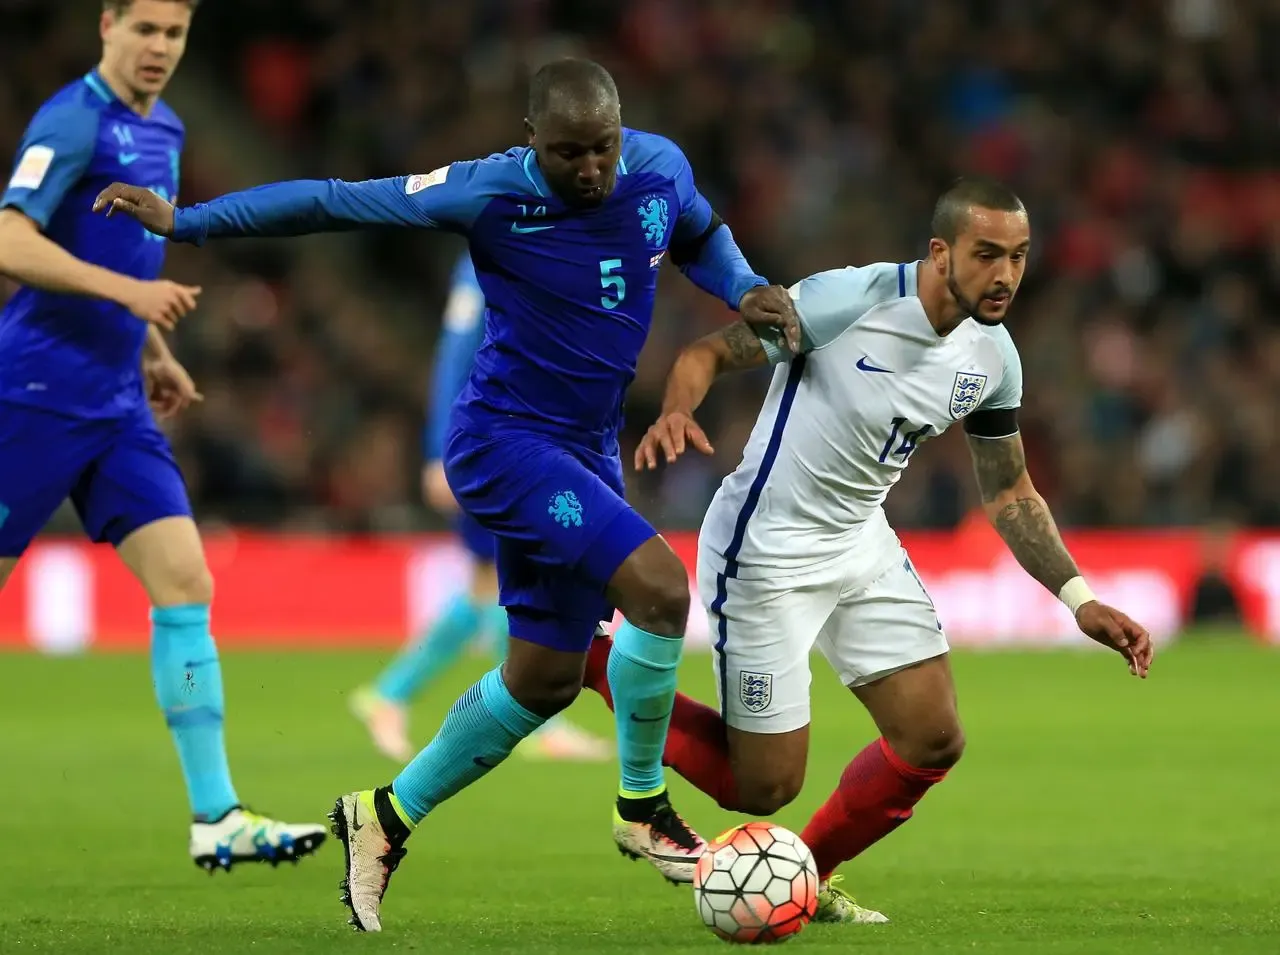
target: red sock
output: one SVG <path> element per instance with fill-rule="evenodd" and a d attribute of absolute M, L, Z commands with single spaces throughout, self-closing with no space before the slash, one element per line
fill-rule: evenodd
<path fill-rule="evenodd" d="M 737 792 L 730 765 L 726 726 L 717 711 L 682 694 L 676 694 L 663 762 L 725 809 L 736 810 Z M 611 710 L 614 706 L 607 679 L 607 663 L 613 640 L 607 636 L 595 638 L 589 650 L 583 684 L 600 694 Z"/>
<path fill-rule="evenodd" d="M 912 767 L 903 761 L 881 737 L 864 749 L 845 769 L 835 791 L 816 812 L 802 833 L 801 838 L 812 851 L 821 878 L 826 880 L 838 865 L 853 858 L 911 818 L 914 806 L 932 786 L 944 778 L 948 770 Z"/>

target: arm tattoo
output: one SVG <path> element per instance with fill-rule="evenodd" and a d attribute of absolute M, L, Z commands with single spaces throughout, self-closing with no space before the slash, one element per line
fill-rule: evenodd
<path fill-rule="evenodd" d="M 1067 582 L 1079 573 L 1077 566 L 1065 547 L 1048 507 L 1026 479 L 1025 457 L 1020 435 L 998 439 L 968 438 L 980 492 L 995 528 L 1019 563 L 1031 576 L 1056 595 Z"/>
<path fill-rule="evenodd" d="M 1007 438 L 992 439 L 969 437 L 968 439 L 978 485 L 984 504 L 990 504 L 1002 493 L 1012 489 L 1025 472 L 1026 468 L 1024 451 L 1020 435 L 1015 435 Z"/>
<path fill-rule="evenodd" d="M 764 350 L 759 337 L 743 320 L 739 320 L 726 327 L 721 334 L 727 353 L 722 357 L 723 367 L 727 370 L 751 367 L 761 364 L 764 358 Z"/>

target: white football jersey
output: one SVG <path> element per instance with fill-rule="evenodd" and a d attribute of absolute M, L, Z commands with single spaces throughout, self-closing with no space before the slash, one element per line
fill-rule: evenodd
<path fill-rule="evenodd" d="M 881 263 L 824 272 L 803 280 L 790 290 L 801 321 L 803 350 L 795 357 L 768 335 L 763 339 L 767 355 L 778 367 L 739 467 L 723 481 L 703 521 L 700 545 L 721 559 L 726 576 L 746 579 L 805 569 L 850 553 L 864 524 L 878 515 L 883 501 L 918 447 L 977 409 L 1016 409 L 1022 401 L 1022 369 L 1008 330 L 966 320 L 944 337 L 931 326 L 916 292 L 919 263 Z"/>

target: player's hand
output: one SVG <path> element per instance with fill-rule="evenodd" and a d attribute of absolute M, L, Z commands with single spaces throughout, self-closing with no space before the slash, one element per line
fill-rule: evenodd
<path fill-rule="evenodd" d="M 143 373 L 150 404 L 157 417 L 163 419 L 183 411 L 193 403 L 203 401 L 203 396 L 198 390 L 185 368 L 170 355 L 160 359 L 143 362 Z"/>
<path fill-rule="evenodd" d="M 143 321 L 156 325 L 166 330 L 172 330 L 180 319 L 195 309 L 202 288 L 182 285 L 167 280 L 139 281 L 133 283 L 120 301 L 130 312 Z"/>
<path fill-rule="evenodd" d="M 143 187 L 116 182 L 100 192 L 93 204 L 93 212 L 105 211 L 108 217 L 118 212 L 126 213 L 137 220 L 151 233 L 166 237 L 173 234 L 175 206 L 152 191 Z"/>
<path fill-rule="evenodd" d="M 702 429 L 690 415 L 683 412 L 672 412 L 662 416 L 648 430 L 636 449 L 634 463 L 637 471 L 657 469 L 659 455 L 669 464 L 674 463 L 690 444 L 705 455 L 712 455 L 714 450 Z"/>
<path fill-rule="evenodd" d="M 459 508 L 452 491 L 448 484 L 442 463 L 433 461 L 422 468 L 422 490 L 424 501 L 437 512 L 446 515 L 456 513 Z"/>
<path fill-rule="evenodd" d="M 1104 646 L 1114 649 L 1127 659 L 1131 674 L 1146 679 L 1154 654 L 1154 650 L 1149 633 L 1125 614 L 1111 607 L 1094 600 L 1080 606 L 1076 614 L 1077 624 L 1083 633 Z"/>
<path fill-rule="evenodd" d="M 801 340 L 799 319 L 794 302 L 786 288 L 778 285 L 752 287 L 739 302 L 739 312 L 749 326 L 772 326 L 782 330 L 790 350 L 794 353 L 800 352 Z"/>

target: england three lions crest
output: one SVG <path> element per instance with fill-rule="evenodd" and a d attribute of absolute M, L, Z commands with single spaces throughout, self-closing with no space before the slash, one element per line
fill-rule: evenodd
<path fill-rule="evenodd" d="M 985 392 L 988 380 L 988 375 L 963 372 L 958 372 L 955 377 L 949 410 L 952 418 L 957 420 L 968 415 L 978 407 Z"/>
<path fill-rule="evenodd" d="M 749 711 L 755 713 L 761 712 L 768 708 L 772 699 L 772 674 L 747 671 L 740 671 L 740 699 L 744 707 Z"/>

